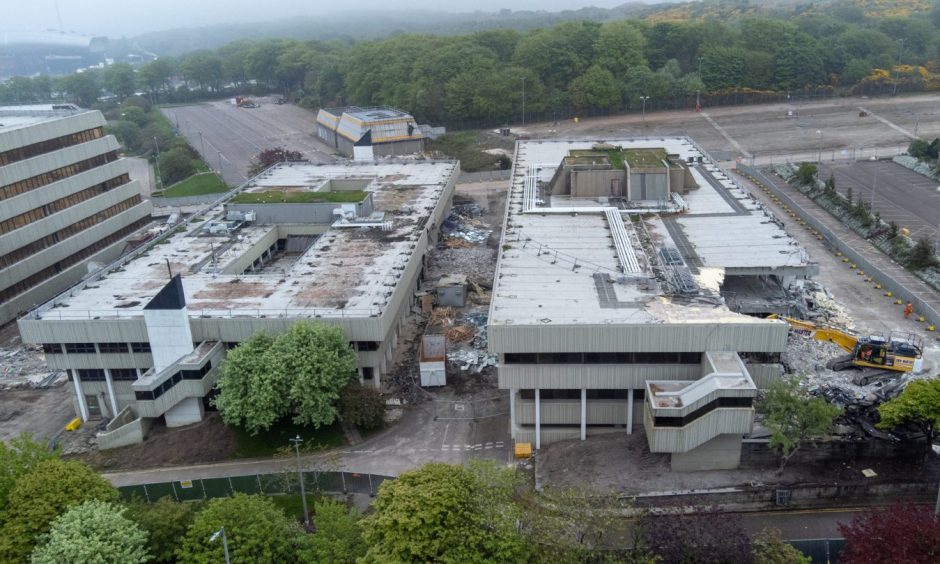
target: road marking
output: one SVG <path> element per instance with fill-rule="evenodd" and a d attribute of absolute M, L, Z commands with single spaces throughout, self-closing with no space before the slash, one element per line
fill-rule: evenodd
<path fill-rule="evenodd" d="M 706 112 L 701 112 L 700 115 L 706 119 L 715 129 L 745 157 L 749 159 L 753 157 L 753 155 L 747 151 L 734 139 L 727 133 L 725 129 L 721 126 Z"/>
<path fill-rule="evenodd" d="M 495 443 L 496 448 L 503 448 L 504 444 L 502 441 L 499 441 Z"/>
<path fill-rule="evenodd" d="M 865 112 L 878 121 L 901 133 L 909 138 L 909 139 L 914 140 L 919 139 L 914 134 L 906 130 L 884 118 L 867 109 L 863 107 L 859 106 L 858 109 L 863 112 Z"/>

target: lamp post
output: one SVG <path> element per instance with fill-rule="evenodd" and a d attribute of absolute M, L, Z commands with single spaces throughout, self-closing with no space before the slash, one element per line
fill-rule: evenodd
<path fill-rule="evenodd" d="M 647 95 L 645 96 L 640 96 L 640 98 L 642 102 L 642 121 L 644 133 L 645 133 L 646 125 L 645 114 L 645 110 L 647 99 L 648 101 L 650 97 Z"/>
<path fill-rule="evenodd" d="M 297 463 L 297 469 L 304 515 L 304 523 L 307 530 L 311 529 L 309 515 L 307 504 L 304 484 L 299 452 L 299 446 L 303 441 L 299 434 L 294 438 L 289 440 L 294 444 Z"/>
<path fill-rule="evenodd" d="M 936 235 L 935 242 L 935 254 L 940 256 L 940 206 L 938 206 L 938 222 Z M 940 186 L 936 190 L 939 195 L 940 193 Z M 940 498 L 940 494 L 938 494 L 938 498 Z"/>
<path fill-rule="evenodd" d="M 206 154 L 205 146 L 204 137 L 203 139 L 203 134 L 200 130 L 198 133 L 200 139 L 201 149 L 201 154 L 204 159 Z"/>
<path fill-rule="evenodd" d="M 521 77 L 522 85 L 522 126 L 525 127 L 525 85 L 526 77 Z"/>
<path fill-rule="evenodd" d="M 160 152 L 159 147 L 158 140 L 156 136 L 153 137 L 156 153 L 155 163 L 156 173 L 156 183 L 158 188 L 162 187 L 162 179 L 160 173 L 159 164 Z"/>
<path fill-rule="evenodd" d="M 821 130 L 816 130 L 817 140 L 817 162 L 821 164 L 821 144 L 822 136 L 823 134 Z"/>
<path fill-rule="evenodd" d="M 211 536 L 209 540 L 210 542 L 214 542 L 217 538 L 221 537 L 223 547 L 225 563 L 227 564 L 231 564 L 229 552 L 225 530 L 224 526 L 223 526 Z"/>

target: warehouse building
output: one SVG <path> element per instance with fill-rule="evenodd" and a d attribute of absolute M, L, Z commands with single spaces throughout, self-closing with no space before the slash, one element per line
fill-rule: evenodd
<path fill-rule="evenodd" d="M 81 110 L 69 104 L 55 105 L 0 107 L 0 325 L 72 286 L 88 273 L 89 265 L 106 264 L 116 259 L 126 247 L 128 237 L 150 223 L 151 204 L 141 199 L 139 182 L 129 179 L 129 164 L 119 156 L 119 144 L 113 136 L 104 134 L 105 119 L 100 112 Z"/>
<path fill-rule="evenodd" d="M 162 418 L 169 427 L 200 421 L 226 351 L 260 331 L 277 334 L 298 320 L 315 320 L 340 326 L 359 355 L 358 376 L 364 384 L 379 387 L 391 361 L 402 322 L 414 303 L 428 248 L 434 245 L 442 218 L 448 214 L 460 164 L 450 161 L 389 162 L 336 165 L 281 164 L 257 176 L 240 189 L 62 295 L 18 321 L 23 341 L 42 345 L 50 368 L 66 370 L 73 386 L 75 411 L 84 419 L 112 419 L 98 438 L 101 449 L 141 442 L 153 422 Z"/>
<path fill-rule="evenodd" d="M 363 108 L 355 106 L 337 108 L 327 108 L 319 110 L 317 118 L 317 137 L 347 157 L 353 157 L 359 160 L 370 160 L 375 157 L 403 155 L 417 153 L 423 151 L 426 137 L 412 115 L 390 107 L 373 107 Z"/>
<path fill-rule="evenodd" d="M 588 438 L 596 433 L 644 431 L 650 451 L 671 454 L 673 469 L 688 470 L 733 468 L 738 465 L 742 437 L 751 431 L 757 385 L 781 373 L 776 357 L 786 348 L 788 325 L 755 314 L 774 313 L 776 295 L 818 271 L 799 245 L 688 138 L 609 141 L 518 141 L 489 316 L 489 349 L 499 357 L 498 385 L 510 393 L 511 433 L 516 442 L 533 443 L 536 449 L 553 441 Z M 752 317 L 734 309 L 736 288 L 751 289 Z"/>

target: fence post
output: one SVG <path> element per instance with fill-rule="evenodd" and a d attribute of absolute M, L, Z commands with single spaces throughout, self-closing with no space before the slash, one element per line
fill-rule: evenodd
<path fill-rule="evenodd" d="M 370 490 L 370 497 L 374 497 L 375 495 L 375 491 L 373 485 L 371 472 L 370 474 L 367 474 L 369 482 Z"/>
<path fill-rule="evenodd" d="M 229 495 L 230 497 L 234 495 L 235 491 L 234 492 L 234 487 L 230 476 L 226 479 L 228 480 L 229 488 Z"/>
<path fill-rule="evenodd" d="M 146 499 L 149 504 L 151 501 L 149 497 L 149 492 L 147 486 L 147 484 L 144 484 L 143 487 L 145 495 L 145 499 Z"/>
<path fill-rule="evenodd" d="M 342 484 L 343 493 L 345 494 L 349 492 L 348 491 L 346 485 L 345 476 L 345 472 L 340 471 L 340 473 Z"/>

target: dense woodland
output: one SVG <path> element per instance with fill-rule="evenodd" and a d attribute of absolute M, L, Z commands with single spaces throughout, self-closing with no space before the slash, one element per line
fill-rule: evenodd
<path fill-rule="evenodd" d="M 838 94 L 880 94 L 939 89 L 940 80 L 940 8 L 903 17 L 868 17 L 859 7 L 844 5 L 825 14 L 809 12 L 779 18 L 757 17 L 663 21 L 625 19 L 611 22 L 573 21 L 523 32 L 506 28 L 459 35 L 401 35 L 372 41 L 301 41 L 289 39 L 243 40 L 173 58 L 161 58 L 136 69 L 124 64 L 53 80 L 44 77 L 13 79 L 0 86 L 0 102 L 19 103 L 46 100 L 55 94 L 89 107 L 104 93 L 121 99 L 140 89 L 157 102 L 172 103 L 236 94 L 277 92 L 309 108 L 349 104 L 396 106 L 413 112 L 420 120 L 453 127 L 496 124 L 521 119 L 524 85 L 526 113 L 532 120 L 639 110 L 646 95 L 648 109 L 692 107 L 700 91 L 706 104 L 750 102 L 794 96 L 822 96 Z"/>

